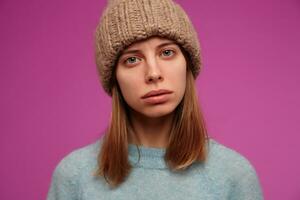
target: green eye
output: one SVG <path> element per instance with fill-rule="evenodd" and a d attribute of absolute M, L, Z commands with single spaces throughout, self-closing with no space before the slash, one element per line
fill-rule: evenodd
<path fill-rule="evenodd" d="M 173 53 L 174 55 L 174 51 L 172 50 L 164 50 L 163 53 L 165 55 L 168 57 L 172 55 Z"/>
<path fill-rule="evenodd" d="M 125 62 L 126 63 L 130 63 L 128 64 L 136 63 L 134 61 L 138 60 L 137 59 L 136 57 L 130 57 L 126 59 Z"/>

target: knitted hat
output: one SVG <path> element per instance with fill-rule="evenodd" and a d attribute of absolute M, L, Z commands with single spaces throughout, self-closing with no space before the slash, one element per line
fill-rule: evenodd
<path fill-rule="evenodd" d="M 170 0 L 109 0 L 107 6 L 104 10 L 95 31 L 95 56 L 97 68 L 100 76 L 101 83 L 106 93 L 111 96 L 111 89 L 114 83 L 113 80 L 113 73 L 118 57 L 122 51 L 133 43 L 153 36 L 160 36 L 177 42 L 188 54 L 191 64 L 191 70 L 195 80 L 198 75 L 202 65 L 200 51 L 200 46 L 197 35 L 192 23 L 187 15 L 180 5 Z"/>

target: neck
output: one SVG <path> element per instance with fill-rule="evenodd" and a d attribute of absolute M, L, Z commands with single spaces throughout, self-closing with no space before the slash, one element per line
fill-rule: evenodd
<path fill-rule="evenodd" d="M 141 114 L 134 111 L 131 111 L 130 116 L 131 121 L 132 129 L 129 135 L 129 143 L 140 145 L 147 147 L 160 148 L 164 148 L 167 146 L 169 138 L 169 133 L 172 125 L 172 121 L 174 113 L 173 112 L 167 115 L 159 117 L 153 118 L 151 118 Z"/>

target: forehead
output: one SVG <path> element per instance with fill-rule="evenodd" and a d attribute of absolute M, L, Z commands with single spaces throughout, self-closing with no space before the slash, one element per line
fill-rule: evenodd
<path fill-rule="evenodd" d="M 147 39 L 136 42 L 127 47 L 126 50 L 132 49 L 133 48 L 137 48 L 142 46 L 146 44 L 158 45 L 162 43 L 169 42 L 175 43 L 174 41 L 169 39 L 157 36 L 152 36 L 154 37 L 147 38 Z"/>

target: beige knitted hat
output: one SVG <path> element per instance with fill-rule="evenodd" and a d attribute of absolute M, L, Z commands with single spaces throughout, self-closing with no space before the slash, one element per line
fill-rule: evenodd
<path fill-rule="evenodd" d="M 148 38 L 152 36 L 161 36 L 175 41 L 187 52 L 190 58 L 191 66 L 190 67 L 195 79 L 198 75 L 202 65 L 200 51 L 200 46 L 197 35 L 192 23 L 187 15 L 180 5 L 170 0 L 109 0 L 107 6 L 103 12 L 95 32 L 95 56 L 97 68 L 100 76 L 101 83 L 106 93 L 111 96 L 111 87 L 115 84 L 113 78 L 114 68 L 117 61 L 118 57 L 123 50 L 134 42 Z"/>

